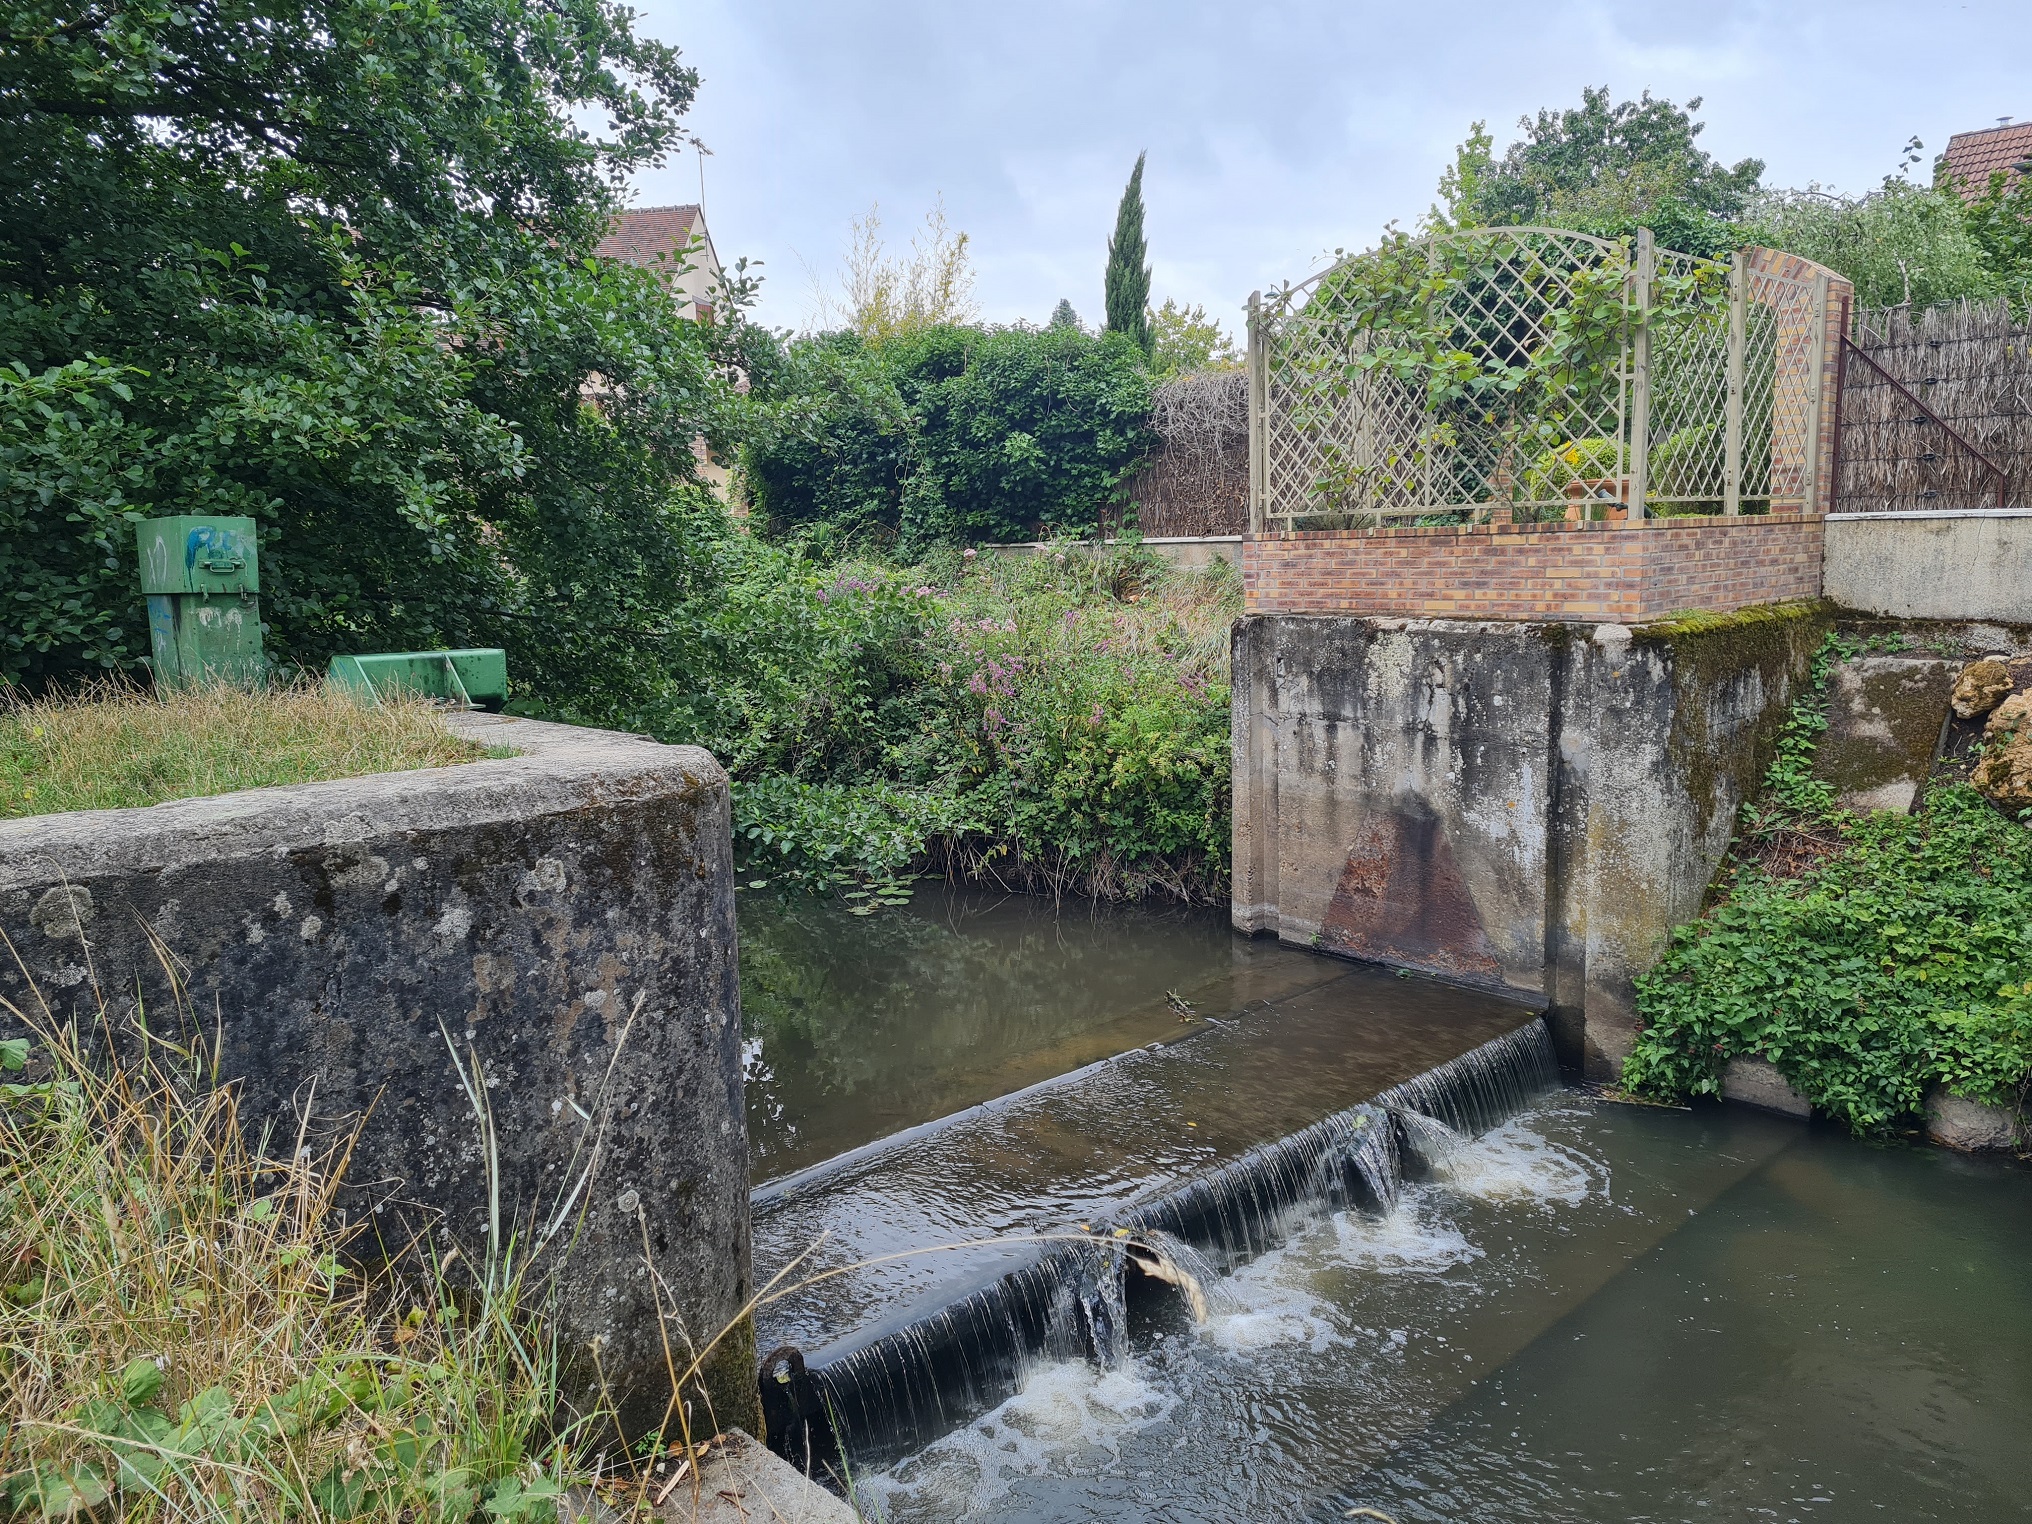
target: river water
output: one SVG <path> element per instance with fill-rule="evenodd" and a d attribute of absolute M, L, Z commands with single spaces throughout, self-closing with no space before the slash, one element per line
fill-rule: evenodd
<path fill-rule="evenodd" d="M 1107 1361 L 1032 1353 L 1004 1394 L 910 1455 L 857 1470 L 853 1488 L 870 1514 L 893 1520 L 1328 1520 L 1365 1507 L 1407 1521 L 2032 1519 L 2032 1172 L 1925 1148 L 1863 1145 L 1831 1131 L 1732 1108 L 1647 1109 L 1556 1091 L 1475 1140 L 1432 1154 L 1387 1206 L 1293 1215 L 1279 1244 L 1218 1278 L 1203 1323 L 1155 1283 L 1131 1288 L 1127 1337 Z M 830 1060 L 808 1025 L 758 1026 L 750 1092 L 759 1175 L 773 1175 L 935 1118 L 1112 1051 L 1127 1057 L 806 1176 L 757 1209 L 758 1275 L 816 1232 L 846 1239 L 841 1255 L 990 1224 L 1012 1233 L 1097 1201 L 1111 1211 L 1440 1061 L 1520 1019 L 1499 1001 L 1234 938 L 1219 918 L 1119 912 L 1100 918 L 938 894 L 852 954 L 860 920 L 825 935 L 827 907 L 791 910 L 801 929 L 774 967 L 811 970 L 805 989 L 854 993 L 832 1007 L 842 1022 L 873 1013 L 852 1061 Z M 840 1276 L 850 1294 L 786 1301 L 763 1318 L 765 1342 L 850 1343 L 980 1279 L 964 1267 Z M 1163 1001 L 1169 989 L 1195 1006 L 1184 1024 Z"/>

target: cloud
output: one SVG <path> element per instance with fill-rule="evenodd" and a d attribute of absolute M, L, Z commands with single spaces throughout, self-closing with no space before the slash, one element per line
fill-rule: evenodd
<path fill-rule="evenodd" d="M 900 241 L 941 193 L 953 225 L 972 234 L 985 316 L 1043 321 L 1061 295 L 1092 318 L 1116 201 L 1137 151 L 1149 150 L 1146 190 L 1156 297 L 1175 296 L 1235 320 L 1249 290 L 1304 275 L 1327 249 L 1371 243 L 1390 221 L 1410 225 L 1434 199 L 1437 176 L 1473 120 L 1486 120 L 1503 144 L 1520 115 L 1577 102 L 1583 85 L 1706 99 L 1704 146 L 1726 160 L 1765 158 L 1770 182 L 1868 186 L 1894 167 L 1903 141 L 1917 132 L 1931 149 L 2003 112 L 2032 115 L 2011 42 L 2023 27 L 2022 4 L 1991 0 L 1926 12 L 1847 0 L 1681 7 L 1603 3 L 1393 5 L 1302 0 L 1243 8 L 1197 0 L 1039 0 L 1018 7 L 895 0 L 637 0 L 642 30 L 680 44 L 704 80 L 692 125 L 715 151 L 705 166 L 707 212 L 719 250 L 765 260 L 764 319 L 795 325 L 810 306 L 803 261 L 827 275 L 837 268 L 851 219 L 879 200 L 886 227 Z M 689 155 L 637 180 L 642 205 L 694 199 L 699 168 Z"/>

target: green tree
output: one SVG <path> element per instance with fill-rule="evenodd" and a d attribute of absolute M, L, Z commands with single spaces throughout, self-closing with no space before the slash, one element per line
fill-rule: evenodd
<path fill-rule="evenodd" d="M 1242 362 L 1232 342 L 1217 320 L 1209 317 L 1202 305 L 1186 306 L 1168 298 L 1161 307 L 1149 312 L 1146 319 L 1152 336 L 1151 371 L 1159 379 L 1199 370 L 1238 368 Z"/>
<path fill-rule="evenodd" d="M 1083 326 L 1077 313 L 1068 299 L 1062 297 L 1051 314 L 1048 326 L 1054 328 L 1079 329 Z"/>
<path fill-rule="evenodd" d="M 1492 139 L 1478 121 L 1440 182 L 1441 202 L 1427 219 L 1437 229 L 1509 225 L 1550 225 L 1610 238 L 1630 235 L 1639 225 L 1651 227 L 1665 246 L 1704 256 L 1722 252 L 1736 243 L 1731 225 L 1759 186 L 1764 164 L 1753 158 L 1726 167 L 1698 146 L 1696 139 L 1705 127 L 1691 116 L 1703 104 L 1697 96 L 1684 107 L 1645 92 L 1637 101 L 1614 103 L 1607 87 L 1584 88 L 1581 106 L 1519 119 L 1524 135 L 1496 158 Z"/>
<path fill-rule="evenodd" d="M 1104 284 L 1106 319 L 1103 330 L 1127 336 L 1147 357 L 1151 353 L 1153 340 L 1147 316 L 1151 277 L 1144 234 L 1144 207 L 1141 188 L 1146 155 L 1140 153 L 1120 201 L 1114 233 L 1109 242 Z"/>
<path fill-rule="evenodd" d="M 1997 286 L 2021 305 L 2032 306 L 2032 174 L 2022 174 L 2013 182 L 2001 171 L 1993 174 L 1983 194 L 1965 207 L 1964 224 Z"/>
<path fill-rule="evenodd" d="M 934 544 L 1030 539 L 1045 529 L 1078 533 L 1097 526 L 1102 509 L 1149 448 L 1150 381 L 1141 354 L 1123 337 L 1063 327 L 990 329 L 942 326 L 872 344 L 847 333 L 800 339 L 787 345 L 782 369 L 753 397 L 754 421 L 743 456 L 751 501 L 772 531 L 798 533 L 832 545 L 859 537 L 919 555 Z"/>
<path fill-rule="evenodd" d="M 1767 244 L 1821 263 L 1848 278 L 1855 285 L 1857 305 L 1868 308 L 1911 304 L 1915 309 L 1964 297 L 1993 295 L 2000 284 L 1986 260 L 1983 245 L 1970 231 L 1968 210 L 1955 191 L 1918 186 L 1894 176 L 1866 195 L 1852 198 L 1817 190 L 1769 193 L 1753 203 L 1743 225 L 1743 241 Z"/>
<path fill-rule="evenodd" d="M 308 663 L 345 647 L 507 643 L 524 689 L 606 712 L 632 692 L 634 653 L 605 630 L 642 623 L 701 583 L 714 512 L 695 483 L 693 440 L 727 435 L 731 399 L 714 366 L 726 330 L 684 323 L 654 277 L 590 258 L 616 209 L 621 178 L 671 147 L 697 81 L 672 48 L 633 35 L 629 13 L 608 0 L 564 0 L 533 10 L 511 0 L 198 0 L 186 6 L 17 0 L 0 23 L 0 110 L 10 150 L 0 158 L 0 356 L 12 374 L 0 392 L 0 576 L 11 604 L 0 624 L 0 676 L 36 684 L 136 664 L 145 654 L 131 520 L 180 511 L 241 512 L 260 521 L 271 650 Z"/>

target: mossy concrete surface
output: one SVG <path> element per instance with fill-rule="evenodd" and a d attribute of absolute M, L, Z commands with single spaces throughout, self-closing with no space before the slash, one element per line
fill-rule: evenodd
<path fill-rule="evenodd" d="M 18 956 L 0 961 L 0 994 L 40 1020 L 110 1025 L 130 1045 L 142 1027 L 179 1036 L 179 1010 L 215 1046 L 222 1077 L 242 1085 L 241 1115 L 287 1143 L 306 1109 L 320 1126 L 361 1125 L 349 1176 L 379 1242 L 393 1252 L 425 1226 L 472 1265 L 488 1255 L 494 1155 L 500 1230 L 526 1255 L 547 1239 L 558 1325 L 580 1400 L 592 1396 L 595 1365 L 636 1426 L 660 1422 L 670 1393 L 665 1345 L 680 1352 L 734 1321 L 750 1293 L 749 1220 L 727 778 L 706 751 L 533 721 L 472 714 L 452 722 L 460 735 L 520 754 L 451 767 L 265 789 L 151 806 L 0 821 L 0 924 Z M 719 1424 L 758 1426 L 751 1331 L 740 1327 L 723 1347 L 708 1392 Z"/>
<path fill-rule="evenodd" d="M 1635 1030 L 1634 980 L 1663 954 L 1675 925 L 1692 919 L 1727 848 L 1738 809 L 1771 761 L 1777 730 L 1831 621 L 1826 607 L 1804 602 L 1629 626 L 1271 614 L 1244 617 L 1234 633 L 1234 924 L 1342 955 L 1393 963 L 1527 996 L 1547 1006 L 1564 1061 L 1600 1077 L 1618 1072 Z"/>
<path fill-rule="evenodd" d="M 1939 745 L 1959 662 L 1938 656 L 1857 656 L 1835 664 L 1830 671 L 1828 727 L 1815 753 L 1814 774 L 1834 787 L 1839 804 L 1850 810 L 1910 812 L 1929 776 Z"/>

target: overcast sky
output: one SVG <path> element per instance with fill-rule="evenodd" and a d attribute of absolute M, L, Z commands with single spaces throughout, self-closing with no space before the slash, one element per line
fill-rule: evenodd
<path fill-rule="evenodd" d="M 1145 185 L 1154 295 L 1203 303 L 1232 329 L 1249 290 L 1303 275 L 1329 249 L 1366 247 L 1391 219 L 1410 225 L 1432 200 L 1438 175 L 1475 119 L 1487 119 L 1501 150 L 1525 112 L 1578 103 L 1582 85 L 1705 100 L 1703 146 L 1725 161 L 1765 158 L 1767 184 L 1867 189 L 1896 167 L 1904 141 L 1918 134 L 1930 159 L 1951 133 L 2032 116 L 2032 1 L 1656 5 L 1423 3 L 1133 3 L 1129 0 L 1030 0 L 999 4 L 927 0 L 637 0 L 640 30 L 679 45 L 704 78 L 690 126 L 706 144 L 704 200 L 717 251 L 764 260 L 763 320 L 794 327 L 810 320 L 812 278 L 836 276 L 852 219 L 879 201 L 886 232 L 899 245 L 940 194 L 953 225 L 971 234 L 983 317 L 1042 322 L 1062 295 L 1091 323 L 1101 312 L 1101 270 L 1116 203 L 1138 150 L 1150 152 Z M 637 205 L 697 200 L 700 163 L 691 153 L 637 179 Z"/>

